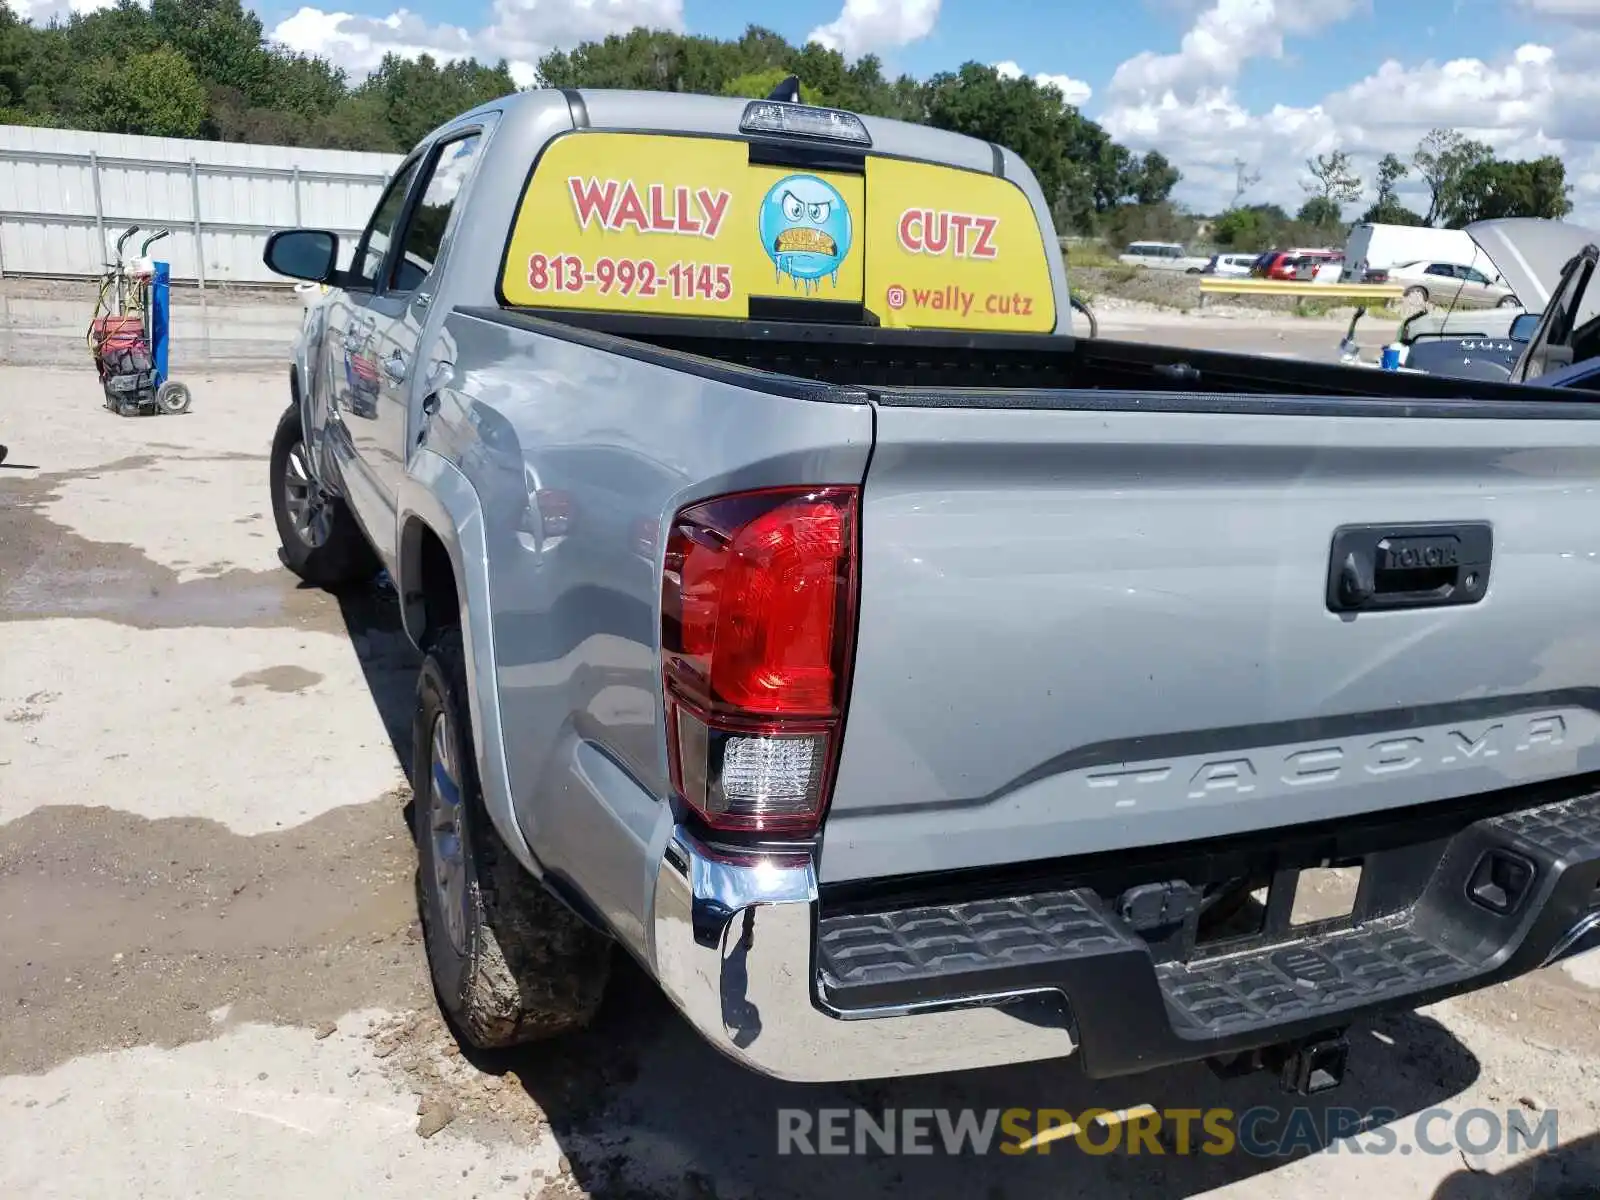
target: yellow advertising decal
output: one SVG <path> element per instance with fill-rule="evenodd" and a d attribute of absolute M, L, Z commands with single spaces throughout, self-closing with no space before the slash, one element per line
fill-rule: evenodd
<path fill-rule="evenodd" d="M 885 326 L 1047 332 L 1055 322 L 1050 274 L 1031 207 L 1020 189 L 1004 180 L 949 168 L 869 158 L 865 176 L 750 164 L 746 142 L 711 138 L 595 132 L 561 136 L 546 149 L 518 210 L 502 279 L 502 295 L 512 305 L 745 319 L 753 296 L 865 303 Z"/>
<path fill-rule="evenodd" d="M 1036 216 L 1027 196 L 1016 184 L 998 177 L 929 164 L 869 157 L 866 178 L 868 201 L 866 231 L 868 245 L 866 303 L 885 327 L 940 328 L 993 332 L 1051 332 L 1057 325 L 1052 279 Z"/>
<path fill-rule="evenodd" d="M 861 302 L 863 277 L 861 239 L 854 223 L 864 207 L 862 177 L 749 165 L 747 144 L 741 141 L 613 133 L 585 133 L 558 138 L 546 151 L 519 208 L 502 281 L 503 296 L 512 305 L 746 318 L 751 295 Z"/>

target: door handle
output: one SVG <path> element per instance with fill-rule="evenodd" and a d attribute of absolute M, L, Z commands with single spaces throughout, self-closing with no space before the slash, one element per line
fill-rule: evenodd
<path fill-rule="evenodd" d="M 406 376 L 406 370 L 404 358 L 396 351 L 383 360 L 382 364 L 385 375 L 392 381 L 396 383 L 403 382 Z"/>
<path fill-rule="evenodd" d="M 1375 526 L 1344 526 L 1335 531 L 1327 576 L 1326 603 L 1330 612 L 1343 613 L 1465 605 L 1480 602 L 1486 593 L 1492 555 L 1492 527 L 1486 522 L 1385 527 Z"/>

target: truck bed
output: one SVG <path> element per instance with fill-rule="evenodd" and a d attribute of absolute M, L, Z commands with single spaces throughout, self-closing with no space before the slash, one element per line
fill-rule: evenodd
<path fill-rule="evenodd" d="M 844 327 L 565 317 L 475 309 L 465 315 L 768 393 L 872 407 L 871 455 L 861 485 L 859 631 L 840 759 L 819 862 L 823 885 L 988 870 L 1381 814 L 1600 770 L 1600 490 L 1600 407 L 1570 392 L 1122 342 L 916 333 Z M 1341 611 L 1339 531 L 1367 538 L 1483 538 L 1466 603 Z"/>
<path fill-rule="evenodd" d="M 1458 415 L 1495 415 L 1485 401 L 1510 401 L 1525 415 L 1553 415 L 1541 407 L 1556 404 L 1571 419 L 1600 418 L 1600 406 L 1584 403 L 1562 389 L 1376 371 L 1366 368 L 1125 341 L 1044 335 L 978 334 L 807 323 L 717 321 L 698 318 L 635 317 L 602 313 L 540 313 L 492 308 L 463 308 L 462 314 L 635 357 L 647 357 L 701 373 L 731 367 L 856 389 L 923 389 L 923 395 L 880 397 L 886 402 L 984 408 L 1082 407 L 1092 402 L 1053 393 L 1084 391 L 1140 392 L 1145 406 L 1175 407 L 1154 398 L 1167 394 L 1184 397 L 1176 407 L 1193 412 L 1198 397 L 1256 397 L 1429 402 L 1429 410 Z M 1294 411 L 1275 402 L 1273 411 Z M 1457 410 L 1452 402 L 1474 402 Z M 959 389 L 963 396 L 941 396 Z M 1128 400 L 1109 402 L 1127 408 Z"/>

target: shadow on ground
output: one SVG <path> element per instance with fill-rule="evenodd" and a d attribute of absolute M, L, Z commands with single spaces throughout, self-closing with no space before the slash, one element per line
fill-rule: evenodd
<path fill-rule="evenodd" d="M 411 730 L 417 675 L 421 659 L 403 629 L 397 596 L 386 575 L 381 577 L 370 586 L 342 592 L 335 598 L 374 703 L 402 770 L 409 774 Z"/>
<path fill-rule="evenodd" d="M 1479 1062 L 1461 1042 L 1431 1018 L 1404 1013 L 1352 1032 L 1351 1072 L 1343 1089 L 1308 1100 L 1287 1095 L 1266 1075 L 1224 1081 L 1199 1064 L 1118 1080 L 1090 1081 L 1071 1060 L 948 1075 L 840 1086 L 796 1085 L 763 1079 L 724 1059 L 692 1032 L 631 961 L 619 971 L 594 1027 L 564 1043 L 490 1056 L 463 1050 L 486 1073 L 512 1073 L 547 1115 L 579 1182 L 594 1196 L 615 1200 L 662 1196 L 686 1200 L 871 1195 L 1022 1200 L 1029 1197 L 1193 1196 L 1268 1172 L 1314 1152 L 1373 1112 L 1381 1124 L 1448 1102 L 1478 1079 Z M 928 1153 L 887 1156 L 870 1144 L 847 1155 L 779 1153 L 780 1110 L 862 1110 L 881 1126 L 890 1110 L 969 1109 L 980 1122 L 990 1109 L 1120 1110 L 1144 1104 L 1160 1109 L 1229 1110 L 1235 1129 L 1248 1109 L 1266 1107 L 1250 1124 L 1259 1142 L 1292 1141 L 1282 1154 L 1202 1152 L 1208 1137 L 1196 1112 L 1189 1151 L 1181 1154 L 1174 1125 L 1162 1130 L 1160 1155 L 1119 1144 L 1110 1153 L 1085 1153 L 1069 1138 L 1025 1156 L 1001 1153 L 999 1129 L 986 1155 L 946 1147 L 935 1123 Z M 1310 1115 L 1290 1118 L 1295 1105 Z"/>
<path fill-rule="evenodd" d="M 1463 1168 L 1444 1179 L 1433 1193 L 1432 1200 L 1593 1200 L 1600 1195 L 1600 1138 L 1590 1136 L 1523 1159 L 1507 1169 L 1492 1173 L 1480 1173 Z"/>

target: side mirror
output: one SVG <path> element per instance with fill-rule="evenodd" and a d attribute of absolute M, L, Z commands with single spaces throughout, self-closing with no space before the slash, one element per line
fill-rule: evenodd
<path fill-rule="evenodd" d="M 319 283 L 328 283 L 337 271 L 338 237 L 331 231 L 312 229 L 277 230 L 269 235 L 263 251 L 263 261 L 268 268 L 277 274 Z"/>
<path fill-rule="evenodd" d="M 1541 319 L 1541 314 L 1528 312 L 1524 312 L 1513 319 L 1509 329 L 1508 335 L 1511 340 L 1525 342 L 1531 341 L 1537 329 Z"/>

